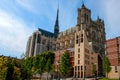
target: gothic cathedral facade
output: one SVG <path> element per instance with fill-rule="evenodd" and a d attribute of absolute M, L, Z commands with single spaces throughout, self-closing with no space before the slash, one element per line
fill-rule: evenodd
<path fill-rule="evenodd" d="M 39 53 L 44 52 L 42 51 L 52 50 L 50 51 L 66 50 L 71 48 L 74 49 L 74 55 L 79 54 L 77 53 L 76 52 L 76 46 L 79 46 L 82 41 L 84 40 L 83 37 L 85 34 L 88 43 L 91 45 L 91 48 L 94 53 L 98 54 L 97 60 L 98 62 L 98 74 L 102 74 L 103 70 L 102 69 L 102 60 L 105 53 L 105 50 L 104 43 L 106 39 L 105 35 L 105 27 L 103 19 L 102 21 L 98 16 L 97 20 L 93 21 L 91 17 L 91 10 L 87 8 L 86 7 L 83 3 L 80 9 L 79 7 L 78 9 L 77 24 L 75 26 L 68 29 L 64 31 L 60 32 L 59 31 L 59 9 L 57 9 L 57 15 L 55 24 L 54 29 L 54 33 L 41 29 L 40 28 L 31 35 L 28 40 L 26 50 L 26 55 L 27 57 L 34 56 Z M 75 66 L 76 66 L 74 61 L 74 69 L 75 71 Z M 83 34 L 80 33 L 83 32 Z M 73 60 L 75 61 L 77 60 Z M 75 76 L 75 73 L 74 74 Z"/>

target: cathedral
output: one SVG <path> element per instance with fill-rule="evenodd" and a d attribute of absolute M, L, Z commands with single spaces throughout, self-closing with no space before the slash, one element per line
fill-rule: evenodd
<path fill-rule="evenodd" d="M 83 3 L 82 5 L 79 9 L 78 7 L 77 25 L 76 23 L 75 26 L 68 29 L 64 31 L 60 32 L 59 31 L 59 9 L 57 9 L 57 14 L 55 23 L 54 28 L 54 33 L 41 29 L 40 28 L 34 32 L 33 33 L 29 38 L 27 43 L 26 52 L 26 56 L 29 57 L 34 56 L 42 52 L 50 50 L 50 51 L 59 52 L 63 50 L 72 50 L 74 54 L 74 62 L 73 66 L 74 70 L 74 74 L 73 72 L 74 77 L 86 77 L 91 76 L 92 73 L 86 72 L 92 70 L 88 68 L 91 67 L 93 63 L 97 63 L 97 74 L 99 75 L 103 74 L 102 61 L 103 57 L 105 53 L 105 50 L 104 43 L 106 39 L 105 36 L 105 32 L 104 21 L 102 20 L 98 17 L 97 20 L 92 20 L 91 15 L 91 10 L 87 8 L 86 7 Z M 94 60 L 92 59 L 94 58 L 97 60 Z M 91 62 L 92 60 L 94 61 L 92 62 Z M 81 70 L 84 69 L 84 71 Z M 79 58 L 80 56 L 80 60 Z M 82 55 L 83 54 L 85 55 Z M 81 62 L 82 61 L 84 62 Z"/>

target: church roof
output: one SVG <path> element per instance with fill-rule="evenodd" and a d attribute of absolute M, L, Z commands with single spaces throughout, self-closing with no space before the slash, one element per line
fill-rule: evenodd
<path fill-rule="evenodd" d="M 47 37 L 55 37 L 55 34 L 51 32 L 38 28 L 38 29 L 41 33 L 43 35 Z"/>

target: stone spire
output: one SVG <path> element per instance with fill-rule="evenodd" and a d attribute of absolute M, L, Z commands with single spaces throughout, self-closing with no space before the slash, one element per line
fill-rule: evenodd
<path fill-rule="evenodd" d="M 55 21 L 54 32 L 55 36 L 57 36 L 59 32 L 59 8 L 58 6 L 57 12 L 56 23 Z"/>

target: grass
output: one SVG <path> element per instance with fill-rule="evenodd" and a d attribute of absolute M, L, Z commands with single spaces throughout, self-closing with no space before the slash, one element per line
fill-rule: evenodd
<path fill-rule="evenodd" d="M 102 78 L 98 80 L 119 80 L 117 79 L 110 79 L 106 78 Z"/>

